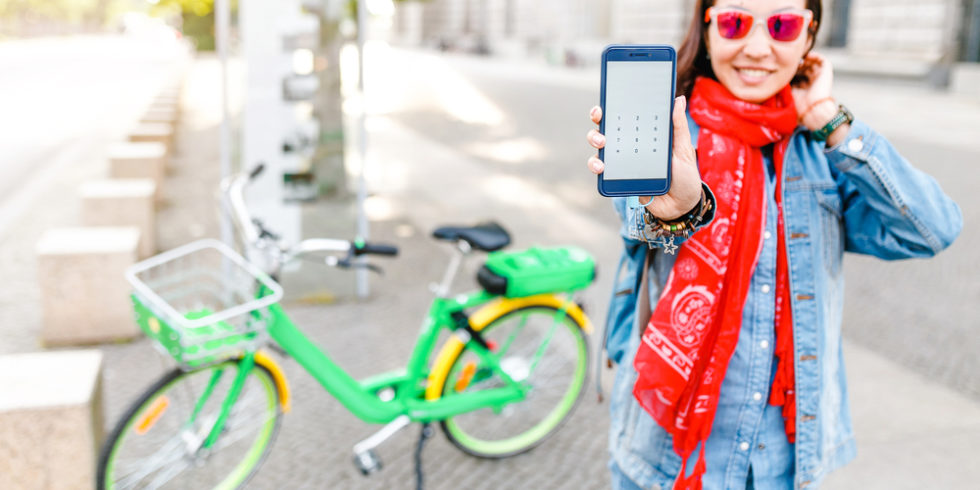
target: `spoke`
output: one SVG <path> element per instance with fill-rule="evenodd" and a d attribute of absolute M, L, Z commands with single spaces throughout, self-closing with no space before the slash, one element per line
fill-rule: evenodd
<path fill-rule="evenodd" d="M 518 325 L 512 332 L 507 339 L 504 344 L 500 349 L 498 355 L 502 356 L 506 354 L 511 344 L 515 338 L 523 329 L 527 323 L 528 318 L 529 314 L 525 312 L 525 313 L 521 315 L 520 323 Z"/>
<path fill-rule="evenodd" d="M 233 431 L 239 427 L 233 427 L 235 428 L 230 428 L 228 433 L 219 438 L 220 444 L 216 445 L 213 450 L 216 451 L 223 449 L 230 446 L 239 441 L 251 433 L 252 432 L 244 430 L 237 432 Z M 259 414 L 256 416 L 251 417 L 248 419 L 242 419 L 242 422 L 247 422 L 256 421 L 260 422 L 257 426 L 261 426 L 273 419 L 276 415 L 268 416 L 263 416 L 263 414 Z M 252 425 L 250 424 L 243 424 L 240 426 L 245 427 Z M 236 421 L 236 426 L 240 425 Z"/>
<path fill-rule="evenodd" d="M 168 466 L 153 479 L 148 486 L 149 489 L 155 489 L 159 488 L 191 465 L 191 461 L 190 458 L 185 458 L 179 460 Z"/>
<path fill-rule="evenodd" d="M 531 363 L 529 370 L 529 374 L 534 373 L 537 365 L 551 341 L 555 331 L 561 323 L 558 318 L 557 314 L 563 314 L 562 312 L 558 312 L 554 318 L 551 326 L 547 334 L 539 346 Z"/>
<path fill-rule="evenodd" d="M 135 469 L 122 477 L 116 484 L 117 488 L 125 489 L 128 488 L 135 488 L 135 484 L 142 480 L 149 475 L 166 465 L 181 459 L 186 453 L 183 449 L 183 440 L 179 434 L 174 437 L 150 459 L 142 466 Z"/>

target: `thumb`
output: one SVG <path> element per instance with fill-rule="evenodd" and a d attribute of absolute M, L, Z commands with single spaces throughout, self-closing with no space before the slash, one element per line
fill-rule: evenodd
<path fill-rule="evenodd" d="M 672 114 L 673 130 L 673 154 L 676 156 L 681 156 L 693 153 L 689 127 L 686 114 L 686 97 L 682 95 L 675 99 L 674 109 Z"/>

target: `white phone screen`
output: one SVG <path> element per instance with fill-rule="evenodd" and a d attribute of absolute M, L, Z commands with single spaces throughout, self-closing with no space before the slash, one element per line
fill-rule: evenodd
<path fill-rule="evenodd" d="M 672 63 L 667 61 L 618 62 L 611 61 L 606 64 L 605 98 L 605 110 L 604 114 L 606 143 L 604 154 L 605 169 L 602 177 L 607 180 L 638 179 L 666 179 L 669 147 L 670 103 L 672 79 Z"/>

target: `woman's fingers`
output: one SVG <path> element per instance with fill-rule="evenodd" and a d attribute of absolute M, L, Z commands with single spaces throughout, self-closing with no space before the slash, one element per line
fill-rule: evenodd
<path fill-rule="evenodd" d="M 594 155 L 588 159 L 588 166 L 590 171 L 596 175 L 601 174 L 604 170 L 604 163 L 599 159 L 597 155 Z"/>
<path fill-rule="evenodd" d="M 597 149 L 603 148 L 605 144 L 605 140 L 604 136 L 595 129 L 591 129 L 587 135 L 587 139 L 590 145 Z"/>
<path fill-rule="evenodd" d="M 602 109 L 598 106 L 594 106 L 590 112 L 590 117 L 593 123 L 599 124 L 602 118 Z"/>
<path fill-rule="evenodd" d="M 602 149 L 605 145 L 605 138 L 597 129 L 591 129 L 587 135 L 587 139 L 590 145 L 597 149 Z M 604 163 L 598 157 L 598 155 L 593 155 L 588 159 L 587 164 L 590 171 L 596 175 L 601 174 L 604 170 Z M 590 112 L 590 118 L 594 124 L 599 124 L 602 117 L 602 109 L 598 106 L 594 106 Z"/>

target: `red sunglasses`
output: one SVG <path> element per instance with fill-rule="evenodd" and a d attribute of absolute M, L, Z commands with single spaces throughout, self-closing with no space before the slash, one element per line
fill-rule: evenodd
<path fill-rule="evenodd" d="M 722 38 L 734 40 L 746 37 L 753 29 L 755 17 L 753 13 L 741 9 L 709 7 L 705 12 L 704 21 L 709 24 L 713 17 L 719 33 Z M 788 42 L 796 40 L 802 32 L 805 27 L 813 27 L 813 13 L 809 10 L 785 10 L 772 13 L 766 18 L 766 23 L 770 37 L 775 41 Z"/>

